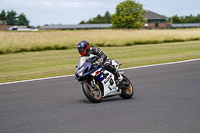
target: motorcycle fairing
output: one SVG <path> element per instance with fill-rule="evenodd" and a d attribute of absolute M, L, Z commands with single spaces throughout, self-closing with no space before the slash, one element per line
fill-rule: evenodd
<path fill-rule="evenodd" d="M 103 84 L 104 88 L 104 93 L 103 97 L 105 97 L 115 95 L 121 94 L 121 90 L 119 90 L 116 84 L 114 79 L 114 75 L 108 71 L 101 68 L 99 68 L 99 69 L 92 73 L 91 75 L 94 76 Z"/>
<path fill-rule="evenodd" d="M 112 60 L 112 65 L 117 68 L 116 69 L 120 68 L 119 67 L 119 59 L 114 59 L 116 60 Z"/>
<path fill-rule="evenodd" d="M 99 68 L 99 69 L 92 73 L 91 75 L 96 77 L 98 80 L 102 82 L 105 78 L 102 74 L 102 68 Z"/>

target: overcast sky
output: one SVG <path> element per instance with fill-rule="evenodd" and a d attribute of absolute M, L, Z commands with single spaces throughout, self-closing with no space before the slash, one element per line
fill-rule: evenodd
<path fill-rule="evenodd" d="M 4 10 L 8 11 L 15 10 L 18 14 L 24 13 L 32 26 L 38 26 L 38 25 L 42 26 L 46 24 L 77 24 L 84 19 L 86 21 L 97 16 L 97 14 L 104 15 L 107 10 L 114 15 L 116 6 L 121 2 L 126 0 L 0 0 L 0 11 Z M 142 4 L 150 10 L 159 14 L 169 17 L 176 14 L 180 16 L 191 15 L 189 14 L 195 15 L 200 14 L 200 0 L 135 0 Z"/>

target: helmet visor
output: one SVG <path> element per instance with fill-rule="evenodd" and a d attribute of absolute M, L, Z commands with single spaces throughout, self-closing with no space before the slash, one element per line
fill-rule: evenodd
<path fill-rule="evenodd" d="M 78 50 L 81 55 L 84 51 L 86 49 L 83 47 L 79 47 Z"/>

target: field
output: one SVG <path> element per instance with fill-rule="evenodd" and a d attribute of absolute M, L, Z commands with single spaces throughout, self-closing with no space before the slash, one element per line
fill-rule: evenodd
<path fill-rule="evenodd" d="M 77 49 L 68 49 L 66 50 L 55 50 L 31 52 L 24 52 L 12 54 L 4 54 L 0 55 L 0 83 L 15 81 L 40 78 L 48 77 L 65 75 L 70 74 L 74 74 L 75 70 L 75 66 L 77 65 L 79 56 Z M 168 43 L 162 44 L 136 45 L 132 46 L 116 47 L 100 47 L 111 59 L 120 59 L 120 62 L 123 64 L 121 68 L 131 67 L 138 66 L 163 63 L 177 61 L 200 58 L 200 41 L 189 41 L 191 42 Z M 55 34 L 55 32 L 51 32 L 47 33 L 45 32 L 41 34 Z M 37 33 L 31 33 L 17 33 L 20 34 L 39 34 Z M 77 33 L 83 33 L 78 31 L 70 31 Z M 10 33 L 5 34 L 18 34 L 14 32 Z M 46 44 L 42 37 L 40 39 Z M 100 40 L 101 39 L 96 36 L 96 38 Z M 120 40 L 116 38 L 114 41 Z M 115 32 L 121 32 L 120 30 Z M 117 45 L 120 45 L 119 41 Z M 91 32 L 89 31 L 83 31 L 86 32 Z M 42 43 L 39 45 L 43 46 Z M 140 32 L 139 30 L 135 32 Z M 79 40 L 77 36 L 77 41 Z M 20 42 L 17 43 L 20 44 Z"/>
<path fill-rule="evenodd" d="M 71 49 L 76 48 L 78 42 L 82 40 L 88 40 L 92 46 L 97 46 L 104 47 L 108 46 L 111 47 L 115 47 L 130 46 L 142 44 L 155 44 L 171 42 L 182 42 L 187 41 L 200 40 L 200 29 L 171 29 L 169 30 L 83 30 L 77 31 L 79 30 L 69 31 L 50 31 L 28 32 L 0 32 L 0 54 L 6 54 L 23 52 L 32 51 L 54 50 L 67 49 Z"/>

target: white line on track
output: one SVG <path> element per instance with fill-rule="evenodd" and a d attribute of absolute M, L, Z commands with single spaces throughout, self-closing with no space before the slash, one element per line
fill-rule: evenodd
<path fill-rule="evenodd" d="M 142 68 L 155 66 L 166 65 L 175 64 L 180 63 L 184 63 L 194 61 L 200 61 L 200 59 L 191 59 L 193 60 L 189 60 L 174 62 L 166 63 L 158 64 L 150 65 L 135 67 L 134 67 L 119 69 L 120 70 L 126 70 L 131 69 Z M 42 78 L 29 80 L 17 81 L 14 82 L 0 83 L 0 85 L 5 85 L 9 84 L 20 83 L 34 81 L 45 80 L 49 79 L 53 79 L 67 77 L 74 76 L 74 73 L 73 75 L 69 75 L 61 76 L 54 77 Z"/>

